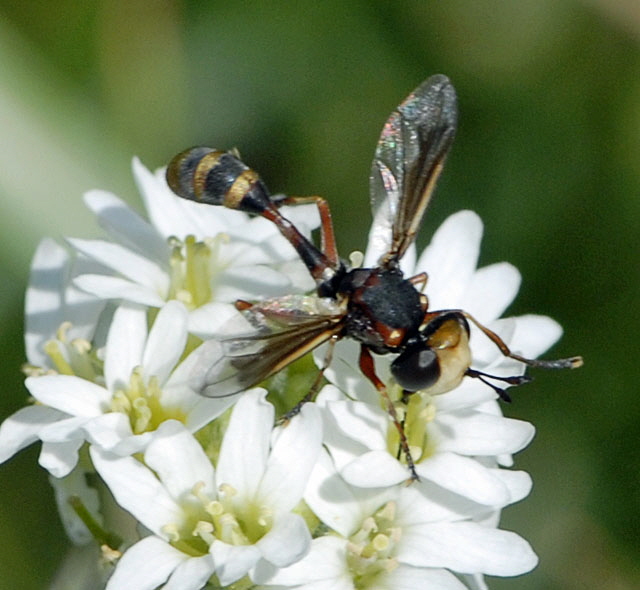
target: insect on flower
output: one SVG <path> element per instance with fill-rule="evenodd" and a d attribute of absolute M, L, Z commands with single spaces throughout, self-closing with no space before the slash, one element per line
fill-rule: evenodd
<path fill-rule="evenodd" d="M 352 268 L 338 257 L 328 204 L 321 196 L 301 197 L 272 196 L 256 172 L 246 166 L 236 154 L 198 146 L 174 157 L 167 169 L 167 183 L 177 195 L 203 204 L 220 205 L 263 217 L 275 224 L 283 236 L 293 245 L 316 283 L 315 296 L 289 296 L 253 303 L 238 301 L 236 306 L 256 328 L 255 332 L 204 343 L 211 347 L 211 359 L 222 354 L 223 360 L 206 372 L 202 394 L 214 397 L 231 395 L 262 381 L 326 341 L 329 345 L 323 366 L 305 401 L 312 399 L 331 360 L 334 342 L 347 336 L 360 342 L 359 368 L 381 394 L 400 436 L 400 443 L 413 479 L 417 477 L 402 426 L 384 383 L 376 374 L 372 353 L 397 355 L 390 366 L 393 377 L 404 392 L 405 401 L 412 392 L 442 393 L 454 389 L 465 376 L 477 378 L 493 388 L 503 400 L 510 400 L 506 392 L 487 378 L 517 385 L 529 380 L 526 376 L 498 377 L 471 369 L 470 322 L 493 341 L 503 355 L 531 366 L 551 369 L 574 368 L 583 364 L 580 356 L 557 360 L 530 360 L 511 352 L 502 339 L 461 309 L 429 310 L 427 298 L 421 291 L 428 281 L 425 272 L 405 279 L 398 263 L 414 239 L 455 135 L 457 123 L 457 103 L 455 90 L 447 77 L 438 74 L 426 80 L 400 104 L 385 123 L 374 156 L 370 178 L 370 195 L 374 218 L 373 238 L 385 245 L 385 251 L 374 268 Z M 320 250 L 280 213 L 279 206 L 311 202 L 317 205 L 321 220 L 321 246 Z"/>

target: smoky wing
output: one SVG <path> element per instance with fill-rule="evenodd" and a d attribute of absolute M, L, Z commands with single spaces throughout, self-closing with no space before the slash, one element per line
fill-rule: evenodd
<path fill-rule="evenodd" d="M 206 397 L 223 397 L 232 395 L 253 386 L 279 371 L 332 337 L 341 330 L 344 313 L 337 309 L 334 302 L 318 305 L 325 300 L 307 296 L 291 296 L 284 298 L 271 300 L 255 305 L 242 313 L 253 329 L 249 332 L 224 339 L 205 341 L 195 353 L 198 357 L 193 372 L 192 387 Z"/>
<path fill-rule="evenodd" d="M 408 96 L 391 115 L 384 126 L 375 153 L 370 178 L 370 194 L 374 220 L 372 233 L 373 247 L 383 254 L 379 264 L 387 265 L 398 260 L 413 241 L 418 230 L 446 156 L 453 141 L 457 125 L 457 101 L 454 87 L 445 75 L 437 75 L 429 78 Z"/>

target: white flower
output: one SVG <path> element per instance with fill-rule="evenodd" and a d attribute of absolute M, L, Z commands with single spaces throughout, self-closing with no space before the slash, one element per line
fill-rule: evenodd
<path fill-rule="evenodd" d="M 448 491 L 487 506 L 505 505 L 513 501 L 508 483 L 503 480 L 511 474 L 495 467 L 495 456 L 516 452 L 528 444 L 535 430 L 529 423 L 506 418 L 476 409 L 439 411 L 436 398 L 422 399 L 415 393 L 410 403 L 405 428 L 419 481 L 414 484 L 417 488 L 431 482 Z M 398 440 L 388 415 L 380 406 L 356 401 L 345 401 L 335 387 L 326 386 L 317 400 L 325 410 L 325 443 L 341 475 L 352 485 L 372 488 L 395 485 L 406 481 L 409 475 L 403 456 L 398 456 Z M 486 458 L 483 463 L 477 458 Z"/>
<path fill-rule="evenodd" d="M 40 464 L 56 477 L 66 476 L 76 466 L 78 450 L 86 440 L 117 454 L 126 455 L 141 451 L 148 444 L 156 428 L 165 420 L 174 419 L 182 421 L 190 431 L 196 431 L 220 414 L 232 403 L 232 399 L 208 399 L 198 395 L 186 385 L 194 362 L 189 358 L 180 363 L 187 340 L 187 312 L 181 303 L 173 301 L 166 304 L 159 312 L 150 330 L 147 326 L 147 313 L 141 306 L 123 305 L 114 312 L 104 353 L 104 375 L 96 372 L 91 379 L 73 373 L 27 377 L 26 386 L 39 404 L 19 410 L 0 426 L 0 460 L 4 461 L 26 445 L 39 439 L 43 441 Z"/>
<path fill-rule="evenodd" d="M 305 494 L 305 501 L 331 532 L 314 540 L 309 554 L 291 567 L 278 569 L 264 563 L 253 572 L 252 579 L 259 584 L 296 588 L 300 590 L 375 590 L 412 590 L 416 588 L 438 588 L 444 590 L 461 590 L 467 587 L 455 576 L 460 574 L 510 576 L 526 573 L 536 565 L 537 559 L 527 542 L 514 533 L 500 530 L 482 521 L 486 508 L 461 501 L 454 496 L 425 495 L 414 486 L 398 486 L 381 490 L 364 489 L 348 485 L 337 473 L 329 456 L 324 453 L 317 463 Z M 526 495 L 531 485 L 527 478 L 517 478 L 512 481 L 515 496 Z"/>
<path fill-rule="evenodd" d="M 256 389 L 245 393 L 235 406 L 224 438 L 215 470 L 199 444 L 179 423 L 170 421 L 163 424 L 146 450 L 144 458 L 146 467 L 132 457 L 117 457 L 96 447 L 90 448 L 94 465 L 113 493 L 117 501 L 153 533 L 126 551 L 107 587 L 113 590 L 121 588 L 152 589 L 168 581 L 165 589 L 198 590 L 214 572 L 220 585 L 226 586 L 241 578 L 261 563 L 283 568 L 299 560 L 309 549 L 310 535 L 303 518 L 292 512 L 300 500 L 321 445 L 321 424 L 316 408 L 309 403 L 287 426 L 272 432 L 274 409 L 265 399 L 266 391 Z"/>
<path fill-rule="evenodd" d="M 495 465 L 512 465 L 511 455 L 528 444 L 535 431 L 529 423 L 503 418 L 493 389 L 477 379 L 466 377 L 459 386 L 450 392 L 433 396 L 413 394 L 405 411 L 405 428 L 417 473 L 425 480 L 432 481 L 453 492 L 487 505 L 501 504 L 509 499 L 508 492 Z M 555 342 L 561 333 L 560 327 L 550 318 L 532 315 L 498 319 L 517 292 L 520 280 L 517 270 L 507 263 L 495 264 L 476 270 L 482 229 L 481 221 L 473 212 L 463 211 L 448 218 L 435 234 L 431 243 L 415 265 L 411 262 L 415 257 L 412 248 L 403 260 L 403 270 L 407 276 L 428 272 L 426 291 L 431 309 L 464 309 L 500 335 L 513 351 L 534 358 Z M 391 485 L 407 478 L 407 469 L 397 457 L 397 438 L 394 427 L 381 407 L 378 393 L 369 381 L 363 378 L 358 366 L 358 346 L 348 340 L 337 343 L 333 362 L 324 375 L 354 402 L 340 401 L 334 390 L 328 389 L 320 399 L 327 405 L 327 443 L 342 475 L 352 484 L 370 487 Z M 521 375 L 523 364 L 505 357 L 494 344 L 471 323 L 472 368 L 498 376 Z M 393 389 L 388 355 L 375 358 L 377 374 Z M 323 358 L 320 350 L 316 358 Z"/>
<path fill-rule="evenodd" d="M 103 300 L 119 299 L 152 307 L 161 307 L 166 300 L 179 299 L 189 310 L 189 328 L 191 332 L 203 336 L 211 336 L 225 319 L 228 308 L 237 299 L 257 299 L 308 290 L 314 285 L 294 249 L 268 220 L 225 208 L 199 204 L 182 199 L 173 194 L 166 184 L 163 169 L 152 175 L 138 160 L 134 158 L 133 171 L 150 219 L 146 221 L 113 194 L 103 191 L 91 191 L 85 195 L 85 203 L 96 215 L 101 226 L 108 232 L 110 240 L 68 240 L 76 251 L 102 265 L 106 270 L 76 273 L 75 285 Z M 305 234 L 320 223 L 316 207 L 311 204 L 295 207 L 285 207 L 286 215 Z"/>

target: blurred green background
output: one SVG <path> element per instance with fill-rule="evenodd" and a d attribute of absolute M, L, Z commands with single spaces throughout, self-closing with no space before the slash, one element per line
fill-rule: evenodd
<path fill-rule="evenodd" d="M 509 260 L 523 272 L 523 287 L 511 313 L 537 312 L 553 316 L 565 327 L 565 335 L 550 356 L 583 354 L 587 364 L 579 372 L 536 373 L 536 382 L 518 391 L 506 414 L 532 421 L 539 431 L 531 447 L 517 457 L 517 467 L 530 471 L 536 484 L 530 499 L 504 512 L 504 526 L 518 531 L 533 544 L 542 561 L 534 572 L 516 580 L 490 580 L 492 589 L 630 589 L 640 587 L 640 491 L 638 363 L 640 192 L 640 6 L 636 0 L 491 0 L 324 2 L 237 2 L 109 0 L 93 2 L 4 0 L 0 5 L 0 133 L 1 315 L 2 418 L 24 405 L 26 396 L 19 369 L 22 359 L 22 305 L 31 254 L 41 236 L 98 236 L 98 229 L 80 201 L 83 191 L 97 187 L 112 190 L 140 208 L 130 172 L 130 159 L 135 153 L 151 169 L 165 164 L 175 152 L 196 143 L 238 149 L 274 191 L 326 195 L 332 205 L 341 252 L 364 246 L 369 219 L 367 190 L 370 160 L 383 121 L 406 94 L 432 73 L 448 73 L 459 91 L 460 131 L 419 240 L 422 245 L 445 216 L 462 208 L 475 209 L 487 224 L 481 263 Z M 35 446 L 0 468 L 0 588 L 45 589 L 68 549 L 44 471 L 38 468 Z"/>

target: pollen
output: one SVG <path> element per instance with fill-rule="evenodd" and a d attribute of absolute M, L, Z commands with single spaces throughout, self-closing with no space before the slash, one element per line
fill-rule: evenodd
<path fill-rule="evenodd" d="M 347 546 L 347 559 L 350 571 L 354 573 L 354 584 L 356 588 L 360 589 L 377 587 L 376 579 L 380 574 L 384 574 L 394 570 L 398 565 L 395 555 L 396 548 L 401 536 L 401 529 L 393 524 L 397 507 L 394 502 L 388 502 L 373 515 L 363 520 L 361 528 L 349 538 Z"/>
<path fill-rule="evenodd" d="M 143 374 L 142 367 L 136 367 L 132 372 L 129 382 L 125 387 L 119 388 L 113 393 L 110 410 L 128 415 L 133 433 L 138 434 L 155 430 L 163 422 L 170 419 L 174 419 L 184 422 L 186 417 L 183 411 L 177 408 L 162 406 L 162 391 L 157 378 L 153 376 L 146 378 Z"/>
<path fill-rule="evenodd" d="M 28 365 L 23 367 L 23 372 L 30 376 L 37 376 L 47 374 L 73 375 L 99 384 L 103 384 L 103 363 L 98 357 L 97 351 L 93 348 L 90 342 L 83 338 L 69 339 L 69 333 L 73 326 L 70 322 L 63 322 L 56 331 L 56 337 L 46 342 L 43 348 L 50 360 L 52 368 L 32 366 Z"/>

